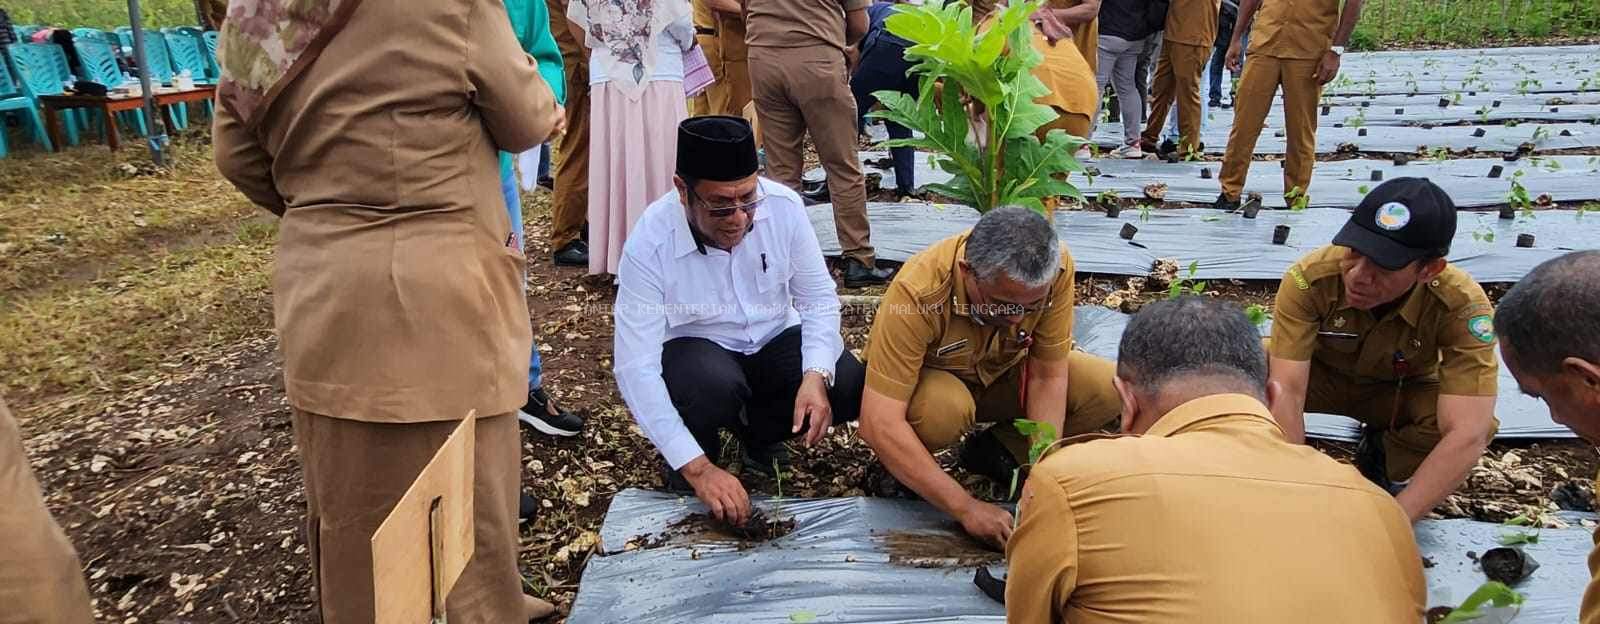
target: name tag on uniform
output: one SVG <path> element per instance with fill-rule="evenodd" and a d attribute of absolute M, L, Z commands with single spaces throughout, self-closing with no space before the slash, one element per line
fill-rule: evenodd
<path fill-rule="evenodd" d="M 1348 332 L 1328 331 L 1318 331 L 1317 336 L 1340 339 L 1356 339 L 1360 338 L 1360 334 Z"/>
<path fill-rule="evenodd" d="M 966 346 L 969 342 L 968 339 L 962 339 L 953 343 L 943 346 L 936 350 L 936 355 L 941 357 L 955 352 Z"/>

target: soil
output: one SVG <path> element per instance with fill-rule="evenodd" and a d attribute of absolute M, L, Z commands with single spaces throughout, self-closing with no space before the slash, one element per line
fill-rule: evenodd
<path fill-rule="evenodd" d="M 1479 562 L 1486 576 L 1491 580 L 1503 583 L 1509 586 L 1517 583 L 1531 575 L 1537 565 L 1528 555 L 1519 549 L 1507 547 L 1501 547 L 1489 550 L 1480 557 Z"/>
<path fill-rule="evenodd" d="M 1437 606 L 1429 609 L 1426 613 L 1426 620 L 1427 624 L 1435 624 L 1442 621 L 1454 611 L 1454 608 L 1449 606 Z"/>
<path fill-rule="evenodd" d="M 734 526 L 703 513 L 693 513 L 669 525 L 661 533 L 648 536 L 639 536 L 629 540 L 623 550 L 650 549 L 671 545 L 684 546 L 714 544 L 732 544 L 736 550 L 747 550 L 786 536 L 796 529 L 796 521 L 793 517 L 783 518 L 768 515 L 760 509 L 754 509 L 744 526 Z"/>
<path fill-rule="evenodd" d="M 923 531 L 892 531 L 876 536 L 887 551 L 891 563 L 902 566 L 920 568 L 961 568 L 998 563 L 1004 555 L 973 539 L 956 527 L 948 531 L 931 532 Z"/>

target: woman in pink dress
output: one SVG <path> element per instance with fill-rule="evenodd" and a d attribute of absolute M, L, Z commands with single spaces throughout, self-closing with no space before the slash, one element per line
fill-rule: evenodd
<path fill-rule="evenodd" d="M 626 238 L 640 215 L 651 202 L 674 189 L 672 181 L 676 155 L 676 132 L 679 123 L 687 116 L 683 57 L 695 44 L 689 0 L 570 0 L 567 14 L 590 52 L 591 119 L 588 217 L 590 228 L 589 273 L 616 274 Z"/>

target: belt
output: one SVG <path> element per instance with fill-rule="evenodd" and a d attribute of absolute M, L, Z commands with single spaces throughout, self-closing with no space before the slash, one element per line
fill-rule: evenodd
<path fill-rule="evenodd" d="M 715 28 L 696 26 L 694 28 L 696 35 L 717 36 L 718 32 Z"/>

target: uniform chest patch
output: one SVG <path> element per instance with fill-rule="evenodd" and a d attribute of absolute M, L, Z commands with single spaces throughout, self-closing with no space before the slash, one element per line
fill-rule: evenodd
<path fill-rule="evenodd" d="M 1472 336 L 1484 343 L 1490 343 L 1494 341 L 1495 335 L 1492 318 L 1488 315 L 1481 315 L 1470 318 L 1467 322 L 1467 329 Z"/>

